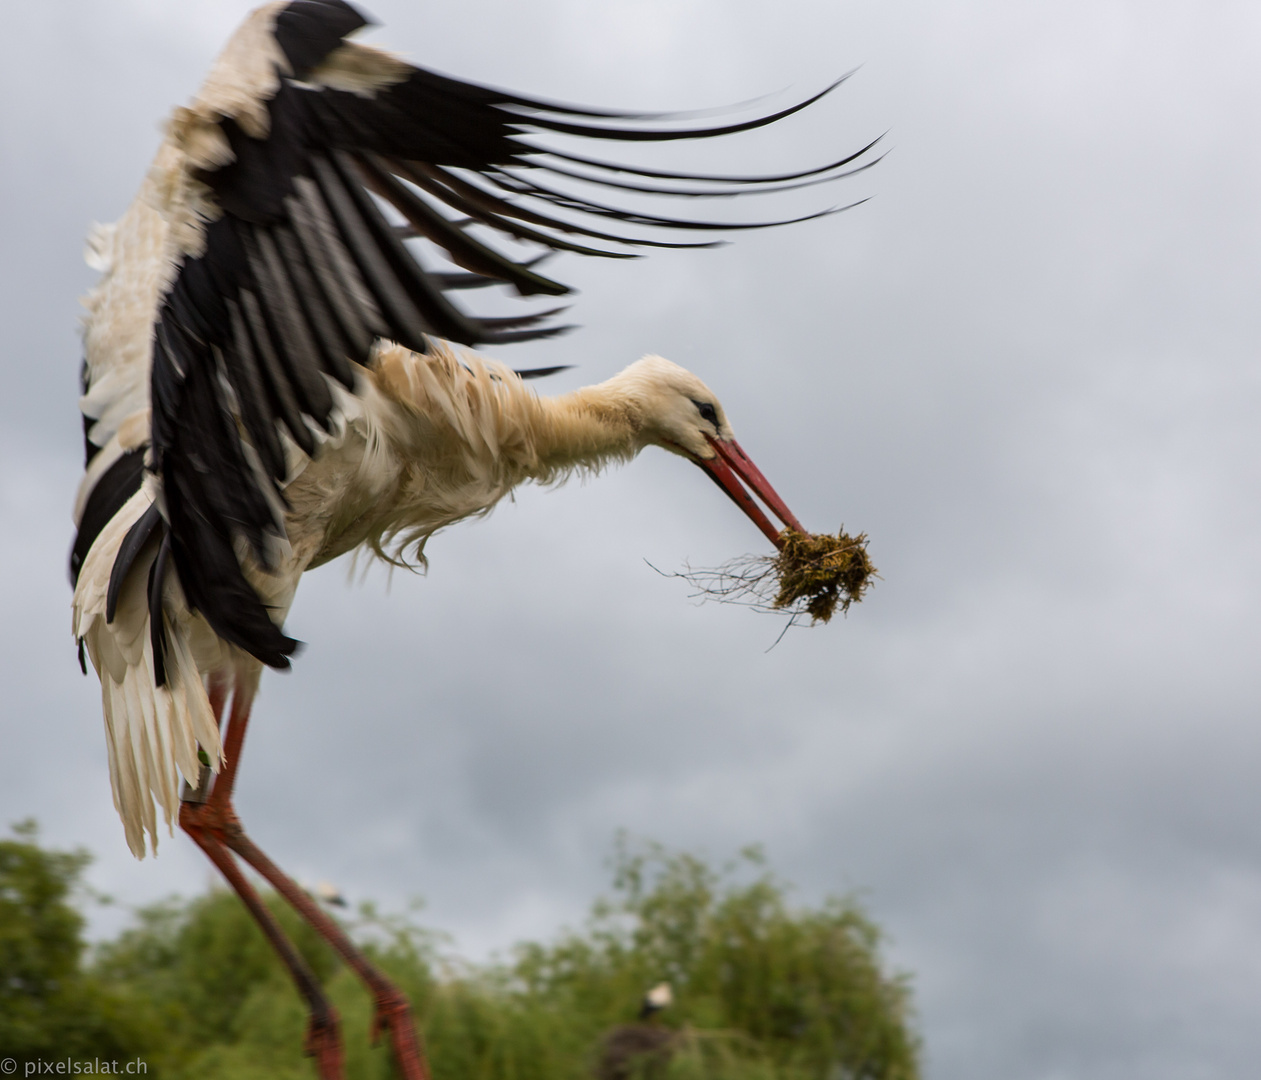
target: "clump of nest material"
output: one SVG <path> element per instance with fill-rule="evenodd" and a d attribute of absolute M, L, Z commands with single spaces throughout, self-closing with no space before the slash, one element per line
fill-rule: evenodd
<path fill-rule="evenodd" d="M 595 1080 L 663 1080 L 671 1060 L 680 1044 L 680 1034 L 656 1024 L 621 1024 L 607 1033 L 602 1040 L 598 1059 L 593 1072 Z"/>
<path fill-rule="evenodd" d="M 841 529 L 836 535 L 805 533 L 787 529 L 780 534 L 779 551 L 773 556 L 744 556 L 714 570 L 689 570 L 681 576 L 697 588 L 700 597 L 745 604 L 758 610 L 788 613 L 794 622 L 808 615 L 813 623 L 829 621 L 838 609 L 845 614 L 852 603 L 860 601 L 878 574 L 867 553 L 867 535 L 850 536 Z"/>

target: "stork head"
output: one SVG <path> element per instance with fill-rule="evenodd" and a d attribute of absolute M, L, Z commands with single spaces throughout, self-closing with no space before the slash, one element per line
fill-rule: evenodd
<path fill-rule="evenodd" d="M 673 1004 L 673 994 L 671 984 L 667 982 L 661 982 L 647 991 L 642 1000 L 639 1015 L 641 1020 L 647 1019 Z"/>
<path fill-rule="evenodd" d="M 777 547 L 780 543 L 780 530 L 771 521 L 756 500 L 760 500 L 786 527 L 805 533 L 804 529 L 736 440 L 723 407 L 711 390 L 694 374 L 659 356 L 646 356 L 615 377 L 628 397 L 635 402 L 641 426 L 640 437 L 644 445 L 656 445 L 691 460 L 705 471 Z"/>

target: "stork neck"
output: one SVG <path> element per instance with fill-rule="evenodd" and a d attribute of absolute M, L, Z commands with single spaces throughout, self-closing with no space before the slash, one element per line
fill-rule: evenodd
<path fill-rule="evenodd" d="M 636 400 L 625 392 L 616 376 L 606 382 L 574 391 L 556 398 L 540 399 L 546 417 L 537 443 L 541 465 L 550 470 L 587 466 L 596 467 L 610 460 L 627 460 L 644 447 L 642 410 Z"/>

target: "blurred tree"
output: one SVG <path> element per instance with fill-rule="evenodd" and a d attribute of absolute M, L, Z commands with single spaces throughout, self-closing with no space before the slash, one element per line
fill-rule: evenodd
<path fill-rule="evenodd" d="M 301 1056 L 306 1014 L 287 974 L 238 898 L 224 889 L 215 889 L 189 901 L 170 900 L 141 910 L 135 926 L 97 948 L 91 969 L 96 976 L 145 999 L 163 1020 L 163 1076 L 310 1077 L 311 1069 Z M 266 899 L 276 917 L 320 980 L 328 983 L 339 964 L 324 942 L 277 897 L 269 894 Z"/>
<path fill-rule="evenodd" d="M 912 1031 L 909 983 L 905 976 L 886 975 L 879 955 L 880 933 L 852 899 L 830 899 L 816 910 L 791 910 L 784 886 L 766 870 L 760 849 L 752 848 L 718 872 L 692 854 L 674 853 L 654 843 L 634 848 L 622 837 L 614 856 L 615 898 L 598 902 L 586 930 L 567 934 L 554 944 L 520 946 L 514 972 L 527 996 L 565 1010 L 590 1030 L 631 1020 L 647 987 L 664 979 L 672 982 L 676 1002 L 664 1021 L 680 1031 L 669 1072 L 711 1077 L 764 1075 L 815 1080 L 914 1080 L 918 1075 L 918 1043 Z"/>
<path fill-rule="evenodd" d="M 620 1074 L 630 1080 L 917 1080 L 918 1045 L 912 1032 L 908 981 L 885 971 L 879 955 L 880 934 L 852 900 L 834 900 L 812 909 L 795 910 L 755 849 L 717 871 L 698 858 L 650 844 L 634 847 L 622 838 L 614 852 L 614 897 L 597 902 L 586 925 L 547 944 L 522 944 L 507 962 L 469 966 L 442 954 L 440 938 L 416 925 L 414 911 L 387 917 L 365 904 L 347 927 L 410 997 L 422 1024 L 435 1077 L 465 1080 L 588 1080 L 599 1066 L 609 1033 L 634 1019 L 645 989 L 667 979 L 674 988 L 675 1004 L 659 1016 L 669 1053 L 643 1054 Z M 306 1013 L 284 970 L 235 896 L 219 889 L 189 901 L 170 901 L 140 911 L 136 924 L 83 961 L 82 918 L 71 904 L 87 855 L 42 851 L 29 823 L 0 848 L 0 1046 L 9 1057 L 142 1057 L 163 1080 L 304 1080 L 314 1074 L 301 1052 Z M 371 1000 L 356 980 L 286 906 L 271 896 L 269 904 L 320 978 L 343 1018 L 348 1078 L 386 1080 L 394 1074 L 387 1048 L 370 1046 Z"/>
<path fill-rule="evenodd" d="M 71 902 L 81 890 L 80 877 L 91 857 L 85 852 L 52 852 L 39 847 L 35 822 L 25 821 L 13 827 L 13 838 L 0 840 L 0 1057 L 14 1058 L 24 1071 L 27 1063 L 57 1057 L 120 1059 L 134 1056 L 160 1039 L 148 1002 L 81 970 L 83 917 Z"/>

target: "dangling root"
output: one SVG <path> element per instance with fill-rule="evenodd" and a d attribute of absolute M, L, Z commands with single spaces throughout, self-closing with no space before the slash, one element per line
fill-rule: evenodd
<path fill-rule="evenodd" d="M 813 622 L 828 623 L 838 607 L 845 614 L 852 603 L 860 602 L 878 572 L 868 557 L 866 534 L 851 537 L 841 530 L 834 536 L 827 534 L 809 534 L 786 530 L 780 534 L 781 548 L 775 556 L 744 556 L 713 570 L 690 570 L 680 575 L 699 590 L 697 595 L 726 602 L 743 603 L 757 610 L 787 612 L 796 620 L 808 614 Z"/>

